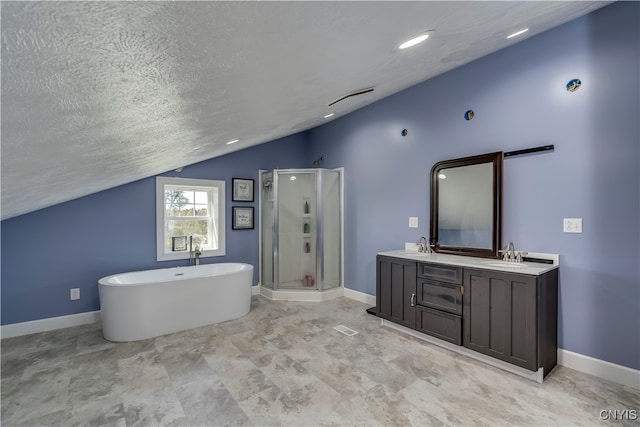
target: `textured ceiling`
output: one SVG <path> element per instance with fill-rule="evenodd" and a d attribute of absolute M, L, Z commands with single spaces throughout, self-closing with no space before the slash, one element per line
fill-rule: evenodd
<path fill-rule="evenodd" d="M 391 94 L 599 8 L 608 2 L 509 2 L 117 2 L 36 2 L 0 2 L 2 42 L 1 61 L 1 219 L 5 219 L 311 128 L 326 122 L 323 116 L 332 110 L 338 117 Z M 395 47 L 409 36 L 434 29 L 428 42 L 401 52 Z M 373 85 L 376 91 L 346 100 L 328 109 L 327 104 L 349 92 Z M 522 36 L 508 41 L 504 35 L 526 26 L 531 30 Z M 241 141 L 230 146 L 224 143 L 236 139 Z"/>

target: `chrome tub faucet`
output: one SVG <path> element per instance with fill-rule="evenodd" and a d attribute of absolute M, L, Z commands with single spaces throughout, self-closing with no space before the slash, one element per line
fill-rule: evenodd
<path fill-rule="evenodd" d="M 202 251 L 199 245 L 197 243 L 194 249 L 193 244 L 193 235 L 192 235 L 190 236 L 189 237 L 189 252 L 190 250 L 189 257 L 189 266 L 193 266 L 200 265 L 200 256 L 202 255 Z M 199 238 L 199 236 L 195 237 Z"/>

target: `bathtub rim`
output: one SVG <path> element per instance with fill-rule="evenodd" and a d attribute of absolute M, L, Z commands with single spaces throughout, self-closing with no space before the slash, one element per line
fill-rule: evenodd
<path fill-rule="evenodd" d="M 225 262 L 221 263 L 202 264 L 197 266 L 180 266 L 123 272 L 110 275 L 100 278 L 98 281 L 99 286 L 124 287 L 150 285 L 161 283 L 175 282 L 208 277 L 223 277 L 228 275 L 239 274 L 243 272 L 255 270 L 253 264 L 238 262 Z M 116 277 L 131 274 L 153 272 L 173 270 L 186 270 L 192 268 L 205 267 L 209 267 L 223 264 L 228 265 L 236 265 L 242 268 L 232 271 L 223 273 L 219 273 L 212 272 L 208 274 L 184 276 L 167 275 L 160 280 L 150 280 L 131 283 L 113 283 L 109 281 Z"/>

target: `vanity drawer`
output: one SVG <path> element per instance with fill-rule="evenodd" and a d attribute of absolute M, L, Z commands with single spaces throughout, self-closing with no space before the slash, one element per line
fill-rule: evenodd
<path fill-rule="evenodd" d="M 445 265 L 424 263 L 418 263 L 418 276 L 456 284 L 462 284 L 463 276 L 462 267 Z"/>
<path fill-rule="evenodd" d="M 463 305 L 461 285 L 434 281 L 432 280 L 418 279 L 417 304 L 459 315 L 462 315 L 462 309 Z"/>
<path fill-rule="evenodd" d="M 417 330 L 424 333 L 457 345 L 462 345 L 462 332 L 461 317 L 428 308 L 417 306 L 417 310 L 416 314 L 417 318 Z"/>

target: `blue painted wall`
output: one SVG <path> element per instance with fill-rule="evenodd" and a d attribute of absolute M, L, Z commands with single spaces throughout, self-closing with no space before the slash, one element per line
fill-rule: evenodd
<path fill-rule="evenodd" d="M 626 2 L 610 5 L 582 18 L 413 87 L 310 132 L 312 158 L 324 155 L 326 167 L 345 166 L 345 251 L 345 282 L 350 288 L 375 295 L 375 253 L 401 247 L 405 241 L 415 241 L 422 235 L 429 236 L 429 170 L 436 161 L 496 151 L 508 151 L 554 143 L 555 152 L 506 159 L 504 175 L 504 243 L 514 241 L 517 249 L 561 254 L 559 325 L 559 347 L 626 366 L 640 369 L 640 211 L 639 50 L 640 3 Z M 583 234 L 563 234 L 563 217 L 583 217 Z M 566 92 L 565 84 L 577 76 L 584 84 L 576 93 Z M 419 216 L 419 230 L 408 228 L 408 216 Z M 472 121 L 464 121 L 463 114 L 471 108 L 477 113 Z M 409 130 L 406 137 L 400 136 L 403 128 Z"/>
<path fill-rule="evenodd" d="M 97 281 L 102 277 L 115 273 L 186 265 L 187 260 L 156 262 L 155 176 L 112 189 L 3 221 L 1 225 L 2 248 L 2 276 L 2 325 L 97 310 L 99 306 Z M 258 282 L 258 226 L 253 230 L 231 230 L 231 209 L 233 205 L 254 206 L 258 217 L 258 170 L 308 166 L 305 162 L 307 146 L 304 134 L 297 134 L 280 140 L 253 147 L 186 167 L 181 173 L 171 172 L 163 175 L 191 178 L 226 180 L 226 257 L 202 258 L 202 263 L 223 262 L 246 262 L 255 266 L 254 283 Z M 231 203 L 231 177 L 255 178 L 255 203 Z M 69 288 L 80 288 L 81 300 L 69 301 Z"/>
<path fill-rule="evenodd" d="M 423 83 L 311 131 L 187 167 L 179 176 L 229 180 L 237 176 L 257 178 L 258 169 L 305 167 L 322 154 L 324 167 L 345 167 L 345 286 L 369 294 L 375 294 L 375 254 L 429 234 L 429 169 L 437 161 L 483 153 L 555 144 L 555 152 L 511 159 L 505 162 L 504 242 L 514 241 L 517 249 L 561 254 L 559 334 L 561 348 L 634 368 L 640 369 L 640 212 L 639 45 L 640 3 L 623 1 Z M 2 325 L 99 309 L 96 283 L 99 277 L 118 272 L 172 266 L 180 262 L 155 262 L 155 180 L 151 178 L 2 222 Z M 206 261 L 242 261 L 258 265 L 258 231 L 232 231 L 227 223 L 227 256 Z M 583 217 L 584 234 L 562 234 L 562 217 Z M 583 88 L 572 94 L 563 88 L 575 76 L 583 80 Z M 82 300 L 68 301 L 68 288 L 81 287 Z M 408 216 L 420 217 L 420 229 L 408 229 Z M 462 114 L 470 108 L 477 112 L 473 121 L 465 121 Z M 409 132 L 405 138 L 400 133 L 405 127 Z M 228 212 L 232 203 L 227 193 Z"/>

